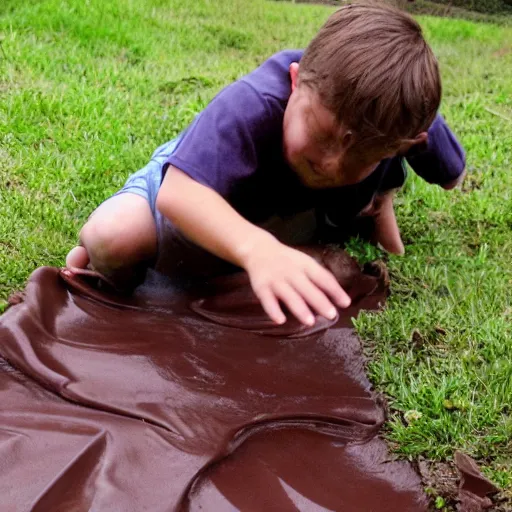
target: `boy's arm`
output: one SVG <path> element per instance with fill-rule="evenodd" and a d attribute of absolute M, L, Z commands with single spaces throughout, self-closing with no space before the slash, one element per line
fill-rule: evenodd
<path fill-rule="evenodd" d="M 429 130 L 427 140 L 423 143 L 413 147 L 405 156 L 414 171 L 429 183 L 436 183 L 446 190 L 453 189 L 463 181 L 466 175 L 464 150 L 441 116 L 438 115 Z M 404 254 L 404 247 L 394 212 L 393 201 L 394 191 L 389 191 L 377 197 L 374 206 L 374 218 L 375 222 L 374 241 L 391 253 Z"/>
<path fill-rule="evenodd" d="M 337 314 L 331 300 L 340 307 L 347 307 L 351 302 L 332 274 L 310 257 L 281 243 L 269 233 L 249 222 L 236 212 L 223 197 L 210 188 L 200 184 L 175 167 L 169 166 L 157 197 L 156 206 L 186 237 L 215 255 L 243 268 L 248 272 L 253 289 L 267 314 L 277 323 L 283 323 L 286 319 L 279 304 L 280 299 L 303 324 L 313 325 L 314 319 L 309 306 L 325 317 L 332 318 Z"/>
<path fill-rule="evenodd" d="M 447 125 L 442 116 L 438 115 L 435 119 L 428 131 L 428 136 L 427 140 L 424 144 L 413 146 L 405 156 L 409 164 L 416 173 L 428 182 L 436 184 L 448 190 L 453 188 L 463 181 L 465 174 L 465 154 L 461 145 Z"/>

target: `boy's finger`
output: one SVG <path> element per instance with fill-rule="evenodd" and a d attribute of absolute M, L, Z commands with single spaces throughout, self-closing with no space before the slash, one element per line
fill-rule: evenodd
<path fill-rule="evenodd" d="M 271 289 L 268 288 L 264 290 L 259 292 L 258 297 L 264 310 L 271 319 L 273 321 L 278 324 L 282 324 L 286 322 L 286 317 L 282 311 L 278 301 Z"/>
<path fill-rule="evenodd" d="M 275 285 L 274 289 L 275 293 L 287 307 L 294 316 L 302 323 L 311 327 L 315 322 L 315 318 L 305 301 L 297 291 L 288 283 L 280 283 Z"/>
<path fill-rule="evenodd" d="M 307 271 L 307 274 L 313 283 L 328 294 L 335 302 L 339 307 L 344 308 L 348 307 L 351 302 L 350 298 L 337 281 L 331 272 L 317 264 L 314 270 Z"/>
<path fill-rule="evenodd" d="M 332 303 L 322 291 L 316 286 L 304 275 L 302 279 L 298 279 L 292 283 L 294 287 L 297 291 L 313 309 L 326 318 L 331 320 L 335 318 L 337 313 L 336 309 Z"/>

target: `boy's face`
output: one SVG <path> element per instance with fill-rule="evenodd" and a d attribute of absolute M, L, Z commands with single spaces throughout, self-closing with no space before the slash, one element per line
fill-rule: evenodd
<path fill-rule="evenodd" d="M 362 180 L 372 173 L 385 155 L 377 161 L 361 163 L 353 161 L 346 153 L 352 142 L 352 133 L 337 122 L 334 115 L 322 105 L 318 96 L 312 89 L 305 85 L 298 85 L 298 63 L 291 63 L 290 72 L 292 87 L 292 93 L 285 111 L 283 125 L 283 149 L 286 160 L 305 185 L 311 188 L 329 188 L 353 184 Z"/>

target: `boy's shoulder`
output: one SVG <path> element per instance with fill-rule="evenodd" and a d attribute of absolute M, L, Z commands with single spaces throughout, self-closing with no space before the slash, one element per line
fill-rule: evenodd
<path fill-rule="evenodd" d="M 289 69 L 291 63 L 300 60 L 303 52 L 299 50 L 286 50 L 273 55 L 254 70 L 222 90 L 193 121 L 183 134 L 177 147 L 165 162 L 181 170 L 198 182 L 211 188 L 226 198 L 240 181 L 253 175 L 259 170 L 263 160 L 282 162 L 282 128 L 284 113 L 291 91 L 291 85 Z"/>
<path fill-rule="evenodd" d="M 268 100 L 275 100 L 286 103 L 291 93 L 291 87 L 289 69 L 291 63 L 295 62 L 299 62 L 303 54 L 303 50 L 283 50 L 273 55 L 254 70 L 240 79 L 240 81 L 249 85 L 259 94 Z"/>
<path fill-rule="evenodd" d="M 243 77 L 242 80 L 247 81 L 256 86 L 263 88 L 268 84 L 268 80 L 271 79 L 283 81 L 290 83 L 289 68 L 290 64 L 294 62 L 299 62 L 305 50 L 284 50 L 272 55 L 251 72 Z"/>
<path fill-rule="evenodd" d="M 251 133 L 268 132 L 270 127 L 277 124 L 281 126 L 282 118 L 291 93 L 290 64 L 299 61 L 303 54 L 303 50 L 283 50 L 271 56 L 256 68 L 221 90 L 201 113 L 199 117 L 204 118 L 220 115 L 227 124 L 248 128 Z"/>

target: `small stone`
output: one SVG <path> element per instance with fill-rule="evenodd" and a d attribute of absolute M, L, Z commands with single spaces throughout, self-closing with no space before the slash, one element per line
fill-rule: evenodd
<path fill-rule="evenodd" d="M 422 413 L 420 411 L 414 410 L 410 410 L 404 413 L 404 418 L 408 425 L 418 420 L 422 417 Z"/>
<path fill-rule="evenodd" d="M 446 400 L 443 400 L 443 404 L 444 408 L 448 410 L 452 410 L 456 408 L 454 402 L 448 399 L 444 399 Z"/>

